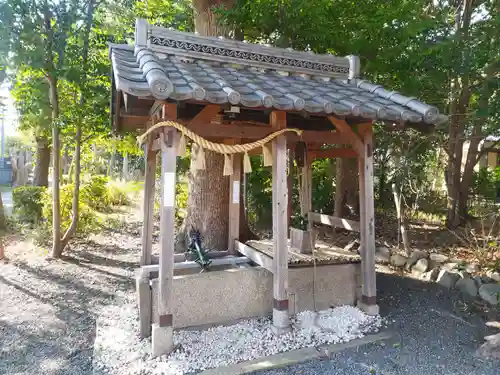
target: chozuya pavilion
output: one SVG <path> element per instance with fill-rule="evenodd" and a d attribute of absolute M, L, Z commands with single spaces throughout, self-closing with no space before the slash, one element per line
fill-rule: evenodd
<path fill-rule="evenodd" d="M 378 314 L 376 294 L 374 202 L 373 187 L 373 123 L 377 121 L 423 129 L 432 127 L 446 118 L 437 109 L 418 100 L 361 79 L 359 58 L 355 56 L 340 57 L 283 49 L 213 37 L 203 37 L 151 25 L 142 19 L 137 19 L 134 45 L 111 45 L 108 53 L 112 61 L 112 118 L 115 131 L 142 134 L 146 163 L 141 267 L 137 279 L 142 337 L 152 334 L 153 353 L 158 356 L 173 350 L 173 329 L 206 324 L 218 324 L 243 318 L 272 315 L 274 332 L 279 335 L 290 330 L 289 316 L 298 312 L 345 304 L 355 304 L 369 314 Z M 176 157 L 183 154 L 188 140 L 194 143 L 193 151 L 203 160 L 203 149 L 225 154 L 224 172 L 230 185 L 228 249 L 211 252 L 213 272 L 185 272 L 192 264 L 181 254 L 174 254 L 174 228 Z M 317 158 L 357 158 L 359 169 L 360 222 L 311 212 L 311 162 Z M 243 172 L 250 172 L 248 155 L 263 153 L 265 165 L 272 166 L 272 206 L 273 218 L 272 241 L 255 241 L 244 243 L 239 242 L 240 183 Z M 359 232 L 361 240 L 359 255 L 317 241 L 310 254 L 297 249 L 288 240 L 290 205 L 289 195 L 290 183 L 287 173 L 288 155 L 293 155 L 300 172 L 300 197 L 302 214 L 308 215 L 310 230 L 316 225 L 327 225 Z M 158 264 L 151 263 L 154 186 L 157 153 L 161 154 L 160 256 Z M 204 169 L 203 161 L 191 168 Z"/>

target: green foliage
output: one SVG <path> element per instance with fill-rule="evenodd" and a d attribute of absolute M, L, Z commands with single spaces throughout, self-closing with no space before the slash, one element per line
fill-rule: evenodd
<path fill-rule="evenodd" d="M 78 226 L 79 232 L 83 234 L 98 230 L 100 227 L 100 219 L 96 212 L 82 199 L 80 199 L 79 206 L 79 219 Z M 70 226 L 72 217 L 72 207 L 74 184 L 68 184 L 60 187 L 61 215 L 61 227 L 63 231 Z M 43 202 L 43 210 L 44 226 L 41 228 L 48 230 L 52 225 L 52 195 L 50 189 L 44 193 L 42 200 Z"/>
<path fill-rule="evenodd" d="M 37 224 L 42 217 L 43 201 L 43 197 L 45 196 L 46 188 L 37 186 L 21 186 L 13 189 L 12 193 L 13 197 L 13 210 L 17 220 L 24 223 Z"/>
<path fill-rule="evenodd" d="M 188 200 L 188 184 L 185 182 L 178 182 L 176 185 L 176 200 L 175 221 L 177 226 L 180 227 L 186 215 L 187 206 Z"/>
<path fill-rule="evenodd" d="M 334 194 L 335 190 L 334 185 L 334 170 L 331 159 L 315 160 L 312 165 L 313 170 L 312 173 L 312 208 L 314 212 L 329 213 L 333 213 L 334 203 Z"/>
<path fill-rule="evenodd" d="M 307 230 L 308 226 L 308 220 L 307 216 L 296 215 L 292 216 L 291 225 L 291 226 L 297 229 L 303 230 L 303 231 Z"/>
<path fill-rule="evenodd" d="M 474 171 L 473 180 L 473 185 L 472 189 L 474 194 L 488 200 L 494 201 L 497 197 L 497 190 L 500 189 L 500 166 L 494 170 L 490 170 L 487 168 L 481 168 L 478 172 Z"/>
<path fill-rule="evenodd" d="M 80 190 L 80 195 L 81 201 L 88 205 L 90 207 L 97 210 L 103 210 L 109 208 L 110 205 L 108 191 L 108 185 L 109 179 L 105 176 L 92 176 L 89 181 L 84 183 Z"/>

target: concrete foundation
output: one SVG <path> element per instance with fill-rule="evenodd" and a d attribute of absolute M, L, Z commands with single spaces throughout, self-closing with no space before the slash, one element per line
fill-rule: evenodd
<path fill-rule="evenodd" d="M 172 352 L 174 347 L 173 340 L 173 327 L 161 327 L 157 324 L 152 324 L 152 354 L 154 357 L 158 357 L 162 355 L 168 354 Z"/>
<path fill-rule="evenodd" d="M 200 273 L 174 276 L 173 285 L 174 292 L 173 303 L 173 329 L 212 324 L 222 324 L 244 318 L 270 316 L 273 312 L 273 278 L 271 273 L 260 267 L 246 267 Z M 356 304 L 360 293 L 360 263 L 328 265 L 317 266 L 315 272 L 313 267 L 304 267 L 290 268 L 288 294 L 290 315 L 307 310 L 322 310 L 335 306 Z M 147 304 L 148 299 L 139 295 L 139 303 L 141 327 L 147 323 L 141 320 L 149 320 L 149 324 L 158 322 L 157 304 L 158 294 L 158 279 L 151 279 L 149 289 L 151 304 Z M 139 294 L 149 292 L 142 287 L 137 289 Z"/>

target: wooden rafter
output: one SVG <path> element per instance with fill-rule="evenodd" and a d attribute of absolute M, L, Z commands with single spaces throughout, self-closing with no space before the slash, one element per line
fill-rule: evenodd
<path fill-rule="evenodd" d="M 360 137 L 354 131 L 350 125 L 344 120 L 337 118 L 333 116 L 327 116 L 328 120 L 334 125 L 336 129 L 348 138 L 348 142 L 352 145 L 354 149 L 360 156 L 364 155 L 364 148 L 363 143 Z"/>

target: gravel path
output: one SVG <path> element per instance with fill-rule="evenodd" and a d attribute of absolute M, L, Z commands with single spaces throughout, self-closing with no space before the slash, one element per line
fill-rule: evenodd
<path fill-rule="evenodd" d="M 138 223 L 124 223 L 121 232 L 108 231 L 102 234 L 90 236 L 87 241 L 74 244 L 67 251 L 68 257 L 61 260 L 46 261 L 47 252 L 35 248 L 31 242 L 22 242 L 6 248 L 7 263 L 0 262 L 0 374 L 17 375 L 67 375 L 91 374 L 96 319 L 107 305 L 120 304 L 120 299 L 131 294 L 134 286 L 132 277 L 139 260 L 139 230 Z"/>
<path fill-rule="evenodd" d="M 393 339 L 333 354 L 329 360 L 315 361 L 282 369 L 255 373 L 252 375 L 283 375 L 287 374 L 316 375 L 360 375 L 364 374 L 399 375 L 407 374 L 432 375 L 500 375 L 500 362 L 489 361 L 474 355 L 477 348 L 484 342 L 483 337 L 496 332 L 485 327 L 485 320 L 499 320 L 499 312 L 491 311 L 485 313 L 471 305 L 464 304 L 457 293 L 447 291 L 434 284 L 427 284 L 420 281 L 389 274 L 378 273 L 378 282 L 381 310 L 382 315 L 392 322 L 389 327 L 395 333 Z"/>

